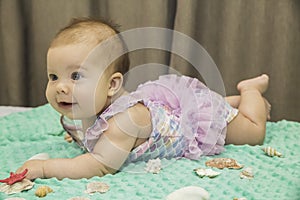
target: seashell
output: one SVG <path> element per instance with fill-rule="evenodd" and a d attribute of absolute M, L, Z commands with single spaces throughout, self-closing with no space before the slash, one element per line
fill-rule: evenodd
<path fill-rule="evenodd" d="M 248 179 L 252 179 L 254 176 L 252 168 L 248 167 L 244 169 L 240 174 L 240 178 L 245 179 L 243 178 Z"/>
<path fill-rule="evenodd" d="M 34 183 L 29 180 L 25 178 L 25 179 L 22 180 L 22 181 L 14 183 L 15 184 L 9 185 L 5 183 L 0 185 L 0 192 L 3 192 L 7 194 L 13 194 L 22 192 L 22 191 L 31 189 L 34 185 Z"/>
<path fill-rule="evenodd" d="M 73 197 L 71 198 L 67 199 L 69 200 L 90 200 L 90 198 L 86 197 Z"/>
<path fill-rule="evenodd" d="M 92 182 L 87 184 L 87 188 L 85 192 L 86 193 L 90 194 L 93 193 L 97 192 L 102 193 L 106 193 L 109 189 L 109 185 L 105 184 L 107 183 L 99 182 Z"/>
<path fill-rule="evenodd" d="M 48 186 L 41 186 L 37 188 L 35 192 L 35 195 L 39 197 L 44 197 L 49 193 L 53 192 L 53 190 Z"/>
<path fill-rule="evenodd" d="M 219 175 L 220 173 L 221 175 L 221 172 L 217 172 L 212 170 L 213 169 L 209 169 L 197 168 L 198 169 L 194 169 L 194 170 L 198 176 L 202 178 L 206 176 L 210 178 L 213 178 Z"/>
<path fill-rule="evenodd" d="M 269 146 L 270 147 L 265 147 L 261 149 L 267 154 L 265 155 L 267 155 L 271 157 L 275 156 L 282 157 L 282 154 L 275 149 Z"/>
<path fill-rule="evenodd" d="M 155 174 L 159 173 L 162 167 L 161 162 L 162 161 L 158 158 L 156 159 L 151 159 L 147 162 L 145 170 L 150 173 L 154 173 Z"/>
<path fill-rule="evenodd" d="M 176 190 L 170 194 L 166 197 L 166 200 L 180 200 L 184 199 L 193 200 L 209 200 L 209 193 L 204 189 L 200 187 L 196 186 L 188 186 L 186 187 L 181 188 L 177 190 Z"/>
<path fill-rule="evenodd" d="M 226 168 L 233 169 L 239 169 L 243 168 L 243 165 L 240 164 L 235 160 L 231 158 L 216 158 L 205 162 L 206 166 L 219 168 L 220 169 Z"/>
<path fill-rule="evenodd" d="M 41 153 L 37 154 L 28 159 L 29 160 L 45 160 L 49 159 L 49 155 L 46 153 Z"/>

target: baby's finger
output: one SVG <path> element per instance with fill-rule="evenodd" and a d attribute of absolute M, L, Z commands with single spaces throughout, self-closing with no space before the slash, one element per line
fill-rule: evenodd
<path fill-rule="evenodd" d="M 19 173 L 18 174 L 24 171 L 25 169 L 23 166 L 19 168 L 18 168 L 15 173 Z"/>

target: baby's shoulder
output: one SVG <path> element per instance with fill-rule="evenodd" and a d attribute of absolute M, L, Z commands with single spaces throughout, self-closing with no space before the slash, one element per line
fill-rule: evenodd
<path fill-rule="evenodd" d="M 149 111 L 147 107 L 140 103 L 138 103 L 134 105 L 126 109 L 126 110 L 115 115 L 111 118 L 108 121 L 111 128 L 113 127 L 127 133 L 130 133 L 136 137 L 140 137 L 141 133 L 142 135 L 146 134 L 148 135 L 151 130 L 151 116 Z"/>
<path fill-rule="evenodd" d="M 149 125 L 149 124 L 151 121 L 151 117 L 150 112 L 146 106 L 141 103 L 138 103 L 128 108 L 127 111 L 128 114 L 127 114 L 134 123 L 139 126 L 143 127 Z"/>

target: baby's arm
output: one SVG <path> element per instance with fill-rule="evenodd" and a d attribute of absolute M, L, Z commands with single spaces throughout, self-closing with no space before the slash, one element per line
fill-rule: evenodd
<path fill-rule="evenodd" d="M 145 106 L 141 104 L 137 104 L 131 107 L 126 111 L 118 114 L 108 120 L 109 126 L 108 130 L 106 130 L 96 144 L 93 151 L 92 156 L 108 168 L 110 172 L 115 172 L 123 165 L 132 149 L 148 139 L 152 129 L 151 124 L 151 119 L 149 110 Z"/>
<path fill-rule="evenodd" d="M 143 129 L 143 127 L 149 127 L 150 119 L 149 111 L 141 105 L 137 105 L 128 109 L 128 112 L 121 113 L 113 117 L 108 120 L 109 128 L 101 136 L 96 144 L 93 152 L 84 154 L 74 158 L 51 159 L 47 160 L 32 160 L 25 162 L 23 166 L 17 170 L 18 174 L 26 168 L 30 169 L 29 170 L 26 176 L 28 179 L 43 178 L 48 178 L 55 177 L 59 179 L 68 178 L 75 179 L 86 178 L 90 178 L 94 176 L 102 176 L 109 173 L 115 173 L 125 161 L 133 147 L 135 147 L 138 137 L 146 140 L 151 131 L 149 128 Z"/>
<path fill-rule="evenodd" d="M 17 170 L 17 174 L 27 168 L 29 170 L 26 176 L 28 179 L 43 178 L 50 178 L 55 177 L 59 179 L 68 178 L 75 179 L 86 178 L 90 178 L 94 176 L 102 176 L 109 173 L 105 166 L 92 157 L 89 153 L 87 153 L 74 158 L 62 158 L 43 160 L 32 160 L 25 162 L 23 166 Z"/>

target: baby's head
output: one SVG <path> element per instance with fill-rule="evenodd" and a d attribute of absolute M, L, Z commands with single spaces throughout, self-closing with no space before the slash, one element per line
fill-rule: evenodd
<path fill-rule="evenodd" d="M 77 119 L 89 118 L 96 115 L 105 109 L 110 103 L 114 96 L 118 95 L 123 83 L 123 75 L 129 70 L 129 61 L 126 46 L 121 38 L 119 37 L 118 32 L 114 26 L 97 20 L 85 18 L 83 19 L 75 19 L 67 26 L 59 31 L 51 43 L 48 51 L 47 58 L 48 85 L 47 86 L 46 95 L 49 102 L 57 111 L 70 118 Z"/>
<path fill-rule="evenodd" d="M 129 69 L 129 60 L 127 52 L 126 54 L 127 49 L 126 45 L 123 41 L 119 36 L 118 26 L 112 23 L 108 22 L 104 22 L 99 20 L 87 18 L 77 18 L 72 20 L 70 24 L 59 31 L 54 38 L 51 43 L 49 49 L 61 46 L 80 44 L 85 45 L 89 47 L 91 51 L 98 45 L 104 41 L 109 39 L 115 36 L 114 40 L 114 44 L 110 43 L 110 48 L 105 50 L 107 54 L 113 53 L 108 51 L 116 51 L 116 50 L 125 52 L 125 54 L 121 55 L 112 63 L 108 66 L 115 72 L 119 72 L 123 74 L 127 73 Z M 99 64 L 104 61 L 99 59 Z"/>

